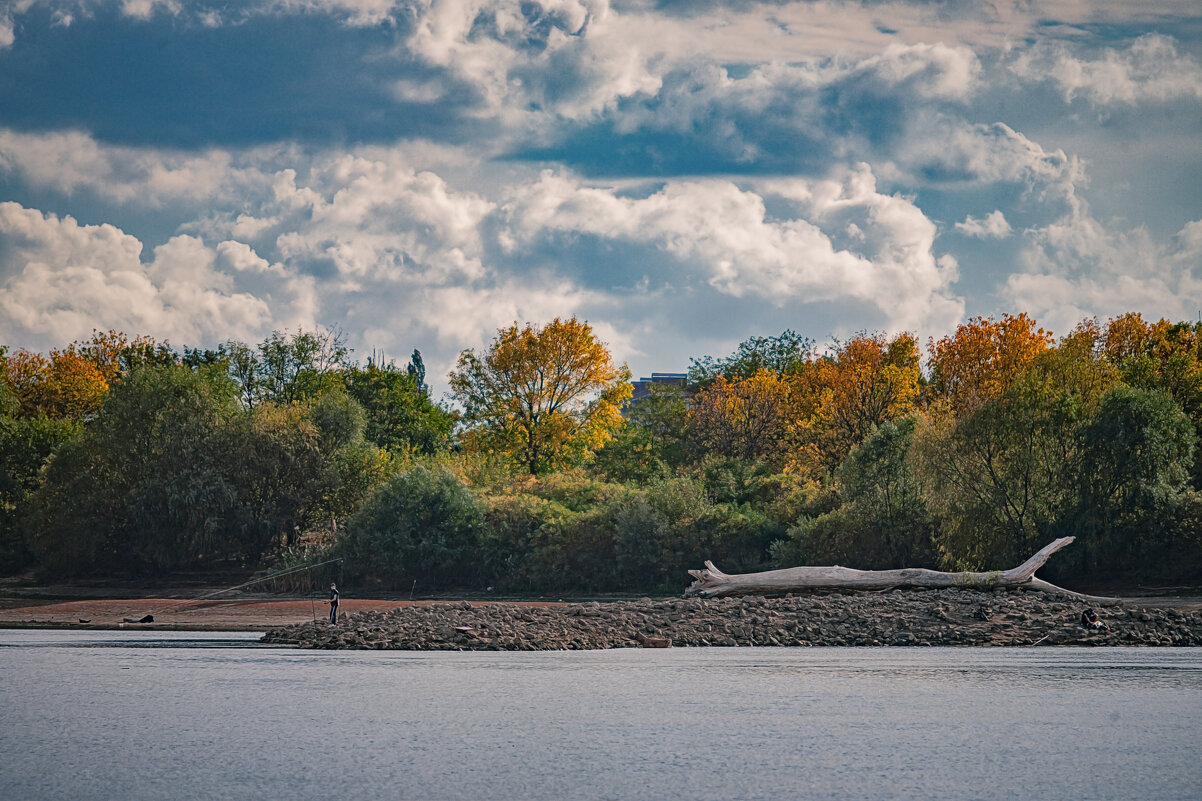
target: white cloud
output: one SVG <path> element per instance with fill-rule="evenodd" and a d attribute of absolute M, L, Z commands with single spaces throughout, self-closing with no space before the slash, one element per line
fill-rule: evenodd
<path fill-rule="evenodd" d="M 855 69 L 873 73 L 892 84 L 915 83 L 919 96 L 964 100 L 972 93 L 981 71 L 980 63 L 972 50 L 966 47 L 951 47 L 939 42 L 934 44 L 918 43 L 913 45 L 891 44 L 881 54 L 864 59 Z"/>
<path fill-rule="evenodd" d="M 196 153 L 107 145 L 82 132 L 25 133 L 0 127 L 0 171 L 17 174 L 31 186 L 50 189 L 69 195 L 86 190 L 108 200 L 141 205 L 158 206 L 171 201 L 232 200 L 263 181 L 263 175 L 256 170 L 236 166 L 229 152 L 217 149 Z M 268 152 L 247 154 L 252 158 L 264 158 Z"/>
<path fill-rule="evenodd" d="M 908 199 L 878 193 L 869 167 L 862 165 L 842 180 L 811 183 L 799 180 L 765 182 L 761 194 L 722 180 L 676 181 L 647 198 L 623 198 L 608 188 L 584 186 L 565 175 L 545 172 L 539 182 L 519 189 L 505 208 L 509 248 L 527 248 L 555 231 L 582 234 L 652 246 L 675 256 L 684 275 L 691 272 L 722 293 L 736 297 L 756 295 L 776 304 L 853 299 L 875 305 L 897 329 L 937 321 L 941 325 L 963 312 L 961 302 L 947 291 L 955 276 L 954 262 L 938 260 L 932 251 L 936 227 Z M 844 231 L 853 222 L 865 240 L 854 249 L 837 246 L 821 224 L 833 231 Z M 798 217 L 776 219 L 766 212 L 765 199 L 771 195 L 798 205 Z"/>
<path fill-rule="evenodd" d="M 57 346 L 88 334 L 94 328 L 112 328 L 182 343 L 211 343 L 231 337 L 255 338 L 270 321 L 269 309 L 264 301 L 234 289 L 230 276 L 216 269 L 216 254 L 193 237 L 176 237 L 156 249 L 151 264 L 140 262 L 142 243 L 111 225 L 81 225 L 71 217 L 61 218 L 9 202 L 0 204 L 0 241 L 5 255 L 0 267 L 0 333 L 5 341 Z"/>
<path fill-rule="evenodd" d="M 1195 59 L 1178 53 L 1176 39 L 1159 34 L 1148 34 L 1138 38 L 1125 50 L 1105 49 L 1099 58 L 1078 57 L 1079 49 L 1062 42 L 1041 43 L 1019 55 L 1010 67 L 1016 75 L 1034 81 L 1052 81 L 1062 90 L 1066 103 L 1080 95 L 1099 107 L 1115 104 L 1132 105 L 1147 102 L 1164 102 L 1183 98 L 1202 99 L 1202 67 Z"/>
<path fill-rule="evenodd" d="M 998 239 L 1005 238 L 1012 232 L 1012 228 L 1000 210 L 995 210 L 987 215 L 982 219 L 975 218 L 971 215 L 967 215 L 964 221 L 955 224 L 955 229 L 970 237 L 985 239 L 989 238 Z"/>
<path fill-rule="evenodd" d="M 294 171 L 288 170 L 276 177 L 274 203 L 264 208 L 267 213 L 281 218 L 281 232 L 276 242 L 282 260 L 321 260 L 330 262 L 342 278 L 354 285 L 364 279 L 409 283 L 415 281 L 441 283 L 478 278 L 483 273 L 479 224 L 494 206 L 474 193 L 455 191 L 434 172 L 415 170 L 399 152 L 382 149 L 366 149 L 358 153 L 326 157 L 311 165 L 309 182 L 298 186 Z"/>
<path fill-rule="evenodd" d="M 892 154 L 901 173 L 897 178 L 908 183 L 921 183 L 920 174 L 946 175 L 943 180 L 979 183 L 1013 183 L 1061 197 L 1072 196 L 1075 186 L 1085 181 L 1085 171 L 1081 159 L 1060 149 L 1049 150 L 1004 123 L 977 124 L 939 114 L 921 116 L 912 122 L 905 142 Z"/>
<path fill-rule="evenodd" d="M 178 14 L 180 10 L 180 4 L 175 0 L 121 0 L 122 13 L 139 20 L 149 20 L 159 8 L 170 14 Z"/>
<path fill-rule="evenodd" d="M 13 19 L 11 14 L 0 12 L 0 49 L 4 49 L 9 47 L 15 42 L 15 35 Z"/>
<path fill-rule="evenodd" d="M 1091 217 L 1083 203 L 1077 212 L 1030 234 L 1031 242 L 1025 253 L 1026 271 L 1009 276 L 1003 294 L 1019 308 L 1029 311 L 1046 326 L 1063 334 L 1084 317 L 1107 317 L 1135 311 L 1157 318 L 1194 319 L 1202 292 L 1202 277 L 1197 273 L 1202 254 L 1202 220 L 1189 223 L 1169 242 L 1156 242 L 1144 228 L 1125 229 L 1105 224 Z"/>

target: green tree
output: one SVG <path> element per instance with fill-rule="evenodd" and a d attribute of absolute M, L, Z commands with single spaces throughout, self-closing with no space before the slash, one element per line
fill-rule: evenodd
<path fill-rule="evenodd" d="M 186 350 L 185 361 L 194 367 L 206 364 L 222 364 L 237 387 L 240 400 L 248 409 L 265 402 L 281 404 L 298 403 L 339 382 L 339 372 L 351 366 L 350 350 L 341 331 L 318 329 L 310 332 L 301 330 L 294 333 L 275 331 L 255 349 L 242 342 L 232 341 L 223 344 L 215 351 Z"/>
<path fill-rule="evenodd" d="M 469 446 L 482 451 L 494 450 L 510 454 L 531 474 L 538 474 L 583 460 L 606 443 L 623 422 L 619 410 L 632 394 L 629 369 L 615 365 L 606 346 L 596 339 L 590 326 L 574 318 L 567 320 L 556 319 L 544 326 L 514 326 L 501 330 L 483 357 L 470 350 L 463 351 L 450 378 L 452 394 L 463 405 Z"/>
<path fill-rule="evenodd" d="M 720 376 L 732 380 L 749 377 L 762 370 L 784 376 L 795 372 L 812 358 L 814 344 L 812 340 L 801 336 L 791 330 L 786 330 L 777 337 L 754 336 L 742 342 L 731 356 L 719 359 L 708 356 L 690 360 L 689 381 L 693 386 L 705 386 Z"/>
<path fill-rule="evenodd" d="M 1174 571 L 1168 555 L 1173 534 L 1173 521 L 1189 487 L 1189 469 L 1194 453 L 1193 427 L 1188 417 L 1167 393 L 1119 386 L 1108 393 L 1082 432 L 1081 504 L 1076 517 L 1075 533 L 1079 534 L 1078 552 L 1088 571 L 1114 574 L 1118 569 L 1150 575 Z"/>
<path fill-rule="evenodd" d="M 123 573 L 165 568 L 193 559 L 215 533 L 195 511 L 207 505 L 221 506 L 235 491 L 215 467 L 229 456 L 213 446 L 221 424 L 237 411 L 228 384 L 215 384 L 184 368 L 159 368 L 133 372 L 109 396 L 96 419 L 78 439 L 63 444 L 50 460 L 31 520 L 32 543 L 43 564 L 53 572 L 119 571 Z M 150 509 L 181 500 L 187 501 L 171 509 L 167 520 L 154 520 Z"/>
<path fill-rule="evenodd" d="M 480 540 L 483 518 L 481 507 L 466 485 L 446 468 L 431 468 L 419 464 L 394 476 L 368 499 L 350 521 L 341 536 L 339 547 L 345 556 L 347 569 L 398 588 L 416 580 L 428 589 L 469 585 L 476 577 L 478 566 L 474 560 Z"/>
<path fill-rule="evenodd" d="M 689 429 L 690 393 L 682 387 L 668 384 L 653 384 L 647 396 L 627 404 L 623 411 L 625 423 L 596 455 L 595 469 L 610 480 L 644 482 L 667 475 L 674 469 L 693 460 L 697 453 Z"/>
<path fill-rule="evenodd" d="M 40 483 L 40 471 L 52 453 L 60 444 L 78 436 L 84 427 L 80 421 L 72 418 L 51 418 L 43 414 L 32 417 L 19 417 L 20 405 L 6 378 L 6 349 L 0 347 L 0 576 L 22 571 L 31 564 L 33 557 L 21 529 L 21 521 L 30 509 L 30 502 Z"/>
<path fill-rule="evenodd" d="M 351 367 L 342 372 L 346 387 L 366 412 L 366 439 L 396 454 L 435 454 L 449 450 L 455 419 L 451 412 L 432 401 L 422 385 L 423 370 L 400 370 L 390 366 L 381 367 L 370 363 L 365 367 Z M 414 351 L 415 360 L 420 364 L 420 353 Z"/>
<path fill-rule="evenodd" d="M 789 530 L 788 539 L 773 546 L 774 559 L 783 567 L 798 564 L 841 564 L 864 569 L 882 569 L 935 566 L 937 561 L 933 538 L 936 531 L 936 521 L 928 511 L 922 486 L 911 470 L 909 452 L 916 423 L 915 417 L 883 423 L 854 449 L 835 473 L 840 503 L 835 509 L 815 517 L 805 517 Z"/>
<path fill-rule="evenodd" d="M 50 460 L 30 518 L 33 548 L 50 572 L 159 573 L 187 565 L 228 558 L 256 561 L 272 549 L 285 545 L 332 514 L 345 513 L 357 500 L 347 496 L 347 485 L 369 490 L 371 483 L 352 471 L 370 469 L 371 463 L 345 457 L 362 443 L 362 411 L 339 387 L 302 404 L 263 403 L 249 410 L 238 404 L 236 387 L 223 374 L 180 366 L 134 369 L 109 395 L 96 418 L 78 439 L 62 444 Z"/>

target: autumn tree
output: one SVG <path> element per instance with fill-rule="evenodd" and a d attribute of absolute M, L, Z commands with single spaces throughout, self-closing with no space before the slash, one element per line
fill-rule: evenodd
<path fill-rule="evenodd" d="M 720 375 L 706 388 L 697 393 L 691 416 L 691 426 L 699 443 L 709 452 L 723 457 L 774 462 L 782 460 L 788 449 L 788 433 L 790 418 L 790 385 L 780 374 L 760 369 L 746 377 L 730 379 Z"/>
<path fill-rule="evenodd" d="M 903 332 L 889 340 L 882 334 L 860 334 L 837 346 L 832 353 L 808 363 L 795 377 L 800 439 L 823 467 L 831 471 L 880 424 L 904 417 L 912 412 L 919 393 L 920 373 L 917 343 L 912 335 Z"/>
<path fill-rule="evenodd" d="M 17 416 L 25 418 L 45 417 L 80 419 L 95 413 L 108 393 L 110 386 L 100 369 L 94 364 L 68 349 L 51 351 L 50 357 L 20 349 L 8 358 L 7 376 L 9 385 L 17 400 Z"/>
<path fill-rule="evenodd" d="M 95 329 L 90 339 L 74 341 L 66 350 L 95 365 L 110 387 L 133 370 L 142 367 L 171 365 L 179 362 L 179 357 L 167 343 L 159 343 L 152 337 L 141 335 L 131 337 L 122 332 L 111 330 L 104 332 Z"/>
<path fill-rule="evenodd" d="M 1171 323 L 1164 318 L 1153 324 L 1146 323 L 1140 314 L 1132 313 L 1109 319 L 1101 340 L 1101 350 L 1106 359 L 1118 369 L 1125 383 L 1131 387 L 1166 392 L 1193 422 L 1195 442 L 1202 433 L 1202 325 L 1185 322 Z M 1202 459 L 1196 455 L 1202 452 L 1197 449 L 1192 472 L 1192 484 L 1197 489 L 1202 489 Z"/>
<path fill-rule="evenodd" d="M 463 405 L 469 445 L 484 450 L 496 450 L 512 455 L 530 474 L 539 474 L 583 458 L 603 445 L 622 424 L 620 408 L 632 395 L 629 369 L 615 365 L 606 346 L 596 338 L 590 325 L 574 318 L 567 320 L 556 319 L 542 327 L 529 324 L 502 329 L 483 356 L 470 349 L 463 351 L 449 379 L 453 396 Z"/>
<path fill-rule="evenodd" d="M 956 411 L 964 411 L 1001 396 L 1013 381 L 1032 361 L 1037 355 L 1047 349 L 1053 341 L 1052 334 L 1037 326 L 1024 312 L 1017 315 L 1004 314 L 1000 321 L 979 317 L 957 327 L 955 333 L 930 343 L 932 365 L 930 390 L 935 397 L 946 399 Z"/>

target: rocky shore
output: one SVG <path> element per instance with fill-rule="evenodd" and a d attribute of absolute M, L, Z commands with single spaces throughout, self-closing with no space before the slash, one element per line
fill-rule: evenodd
<path fill-rule="evenodd" d="M 320 649 L 475 650 L 571 650 L 633 647 L 762 646 L 1010 645 L 1202 646 L 1202 610 L 1143 608 L 1135 602 L 1096 608 L 1111 631 L 1088 631 L 1079 626 L 1084 603 L 1023 590 L 989 592 L 949 589 L 795 595 L 776 598 L 668 599 L 602 603 L 594 602 L 545 607 L 457 602 L 342 615 L 337 626 L 311 622 L 269 630 L 262 642 Z"/>

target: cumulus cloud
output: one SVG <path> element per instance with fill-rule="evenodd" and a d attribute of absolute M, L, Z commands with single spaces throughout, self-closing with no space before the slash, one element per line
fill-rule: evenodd
<path fill-rule="evenodd" d="M 432 283 L 477 279 L 483 272 L 479 226 L 493 205 L 475 193 L 454 191 L 437 173 L 415 169 L 396 151 L 377 149 L 327 157 L 311 165 L 307 181 L 299 183 L 294 169 L 283 170 L 275 177 L 273 201 L 260 210 L 276 218 L 270 227 L 279 231 L 275 244 L 283 261 L 301 264 L 328 264 L 349 287 L 364 279 Z"/>
<path fill-rule="evenodd" d="M 691 272 L 722 293 L 737 297 L 752 294 L 775 304 L 853 299 L 874 305 L 899 329 L 938 319 L 941 324 L 963 312 L 961 302 L 948 291 L 955 276 L 954 261 L 938 259 L 933 251 L 935 227 L 908 199 L 878 193 L 869 167 L 862 165 L 840 181 L 781 181 L 765 184 L 761 194 L 723 180 L 669 182 L 663 189 L 645 198 L 622 197 L 610 189 L 583 185 L 566 175 L 546 171 L 537 183 L 517 191 L 505 208 L 507 244 L 512 249 L 530 247 L 551 232 L 571 232 L 654 247 L 675 256 L 684 284 Z M 766 213 L 766 196 L 796 205 L 798 216 L 779 218 Z M 822 225 L 845 232 L 853 222 L 859 232 L 854 247 L 837 245 Z"/>
<path fill-rule="evenodd" d="M 153 206 L 173 201 L 231 200 L 264 181 L 261 171 L 237 166 L 228 150 L 213 149 L 201 153 L 109 145 L 99 142 L 91 135 L 78 131 L 27 133 L 0 127 L 0 171 L 17 175 L 30 186 L 53 190 L 68 195 L 81 191 L 89 191 L 107 200 Z"/>
<path fill-rule="evenodd" d="M 955 224 L 955 229 L 968 236 L 975 238 L 988 239 L 986 238 L 999 239 L 1008 236 L 1012 231 L 1011 227 L 1000 210 L 995 210 L 987 215 L 982 219 L 975 218 L 971 215 L 966 216 L 965 220 Z"/>
<path fill-rule="evenodd" d="M 1066 333 L 1079 320 L 1094 316 L 1113 316 L 1136 310 L 1155 318 L 1192 319 L 1197 311 L 1198 298 L 1202 296 L 1202 277 L 1197 273 L 1202 253 L 1202 220 L 1186 224 L 1170 242 L 1157 242 L 1146 229 L 1107 225 L 1092 217 L 1084 203 L 1076 212 L 1033 232 L 1024 256 L 1027 270 L 1009 276 L 1003 293 L 1008 299 L 1059 333 Z"/>
<path fill-rule="evenodd" d="M 1085 182 L 1086 176 L 1084 166 L 1079 158 L 1060 149 L 1049 150 L 1002 122 L 988 124 L 970 123 L 958 118 L 938 114 L 921 116 L 914 123 L 914 129 L 892 154 L 895 167 L 903 171 L 900 178 L 908 183 L 918 183 L 924 180 L 939 182 L 1010 183 L 1063 197 L 1072 194 L 1075 186 Z"/>
<path fill-rule="evenodd" d="M 218 270 L 216 253 L 194 237 L 176 237 L 155 249 L 151 263 L 141 263 L 142 242 L 111 225 L 81 225 L 70 216 L 61 218 L 10 202 L 0 203 L 0 242 L 4 255 L 0 267 L 0 333 L 6 341 L 58 346 L 87 334 L 94 328 L 113 328 L 186 343 L 213 342 L 230 337 L 254 338 L 270 323 L 271 314 L 265 301 L 234 289 L 230 276 Z"/>
<path fill-rule="evenodd" d="M 1160 34 L 1148 34 L 1138 38 L 1125 49 L 1106 48 L 1096 59 L 1080 53 L 1080 48 L 1063 42 L 1042 42 L 1020 54 L 1011 65 L 1012 72 L 1023 78 L 1036 81 L 1049 81 L 1058 86 L 1068 103 L 1079 96 L 1098 106 L 1120 104 L 1128 106 L 1146 102 L 1165 102 L 1180 99 L 1202 99 L 1202 68 L 1196 60 L 1178 52 L 1176 39 Z"/>

